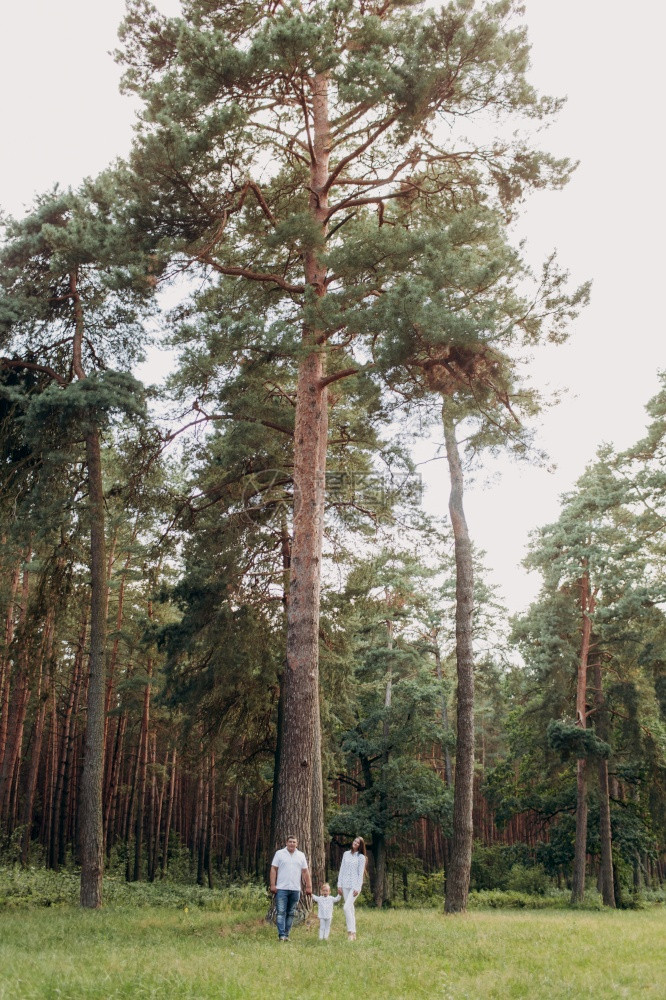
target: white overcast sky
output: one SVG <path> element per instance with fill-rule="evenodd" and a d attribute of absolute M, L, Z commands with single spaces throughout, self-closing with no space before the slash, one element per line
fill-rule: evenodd
<path fill-rule="evenodd" d="M 666 6 L 655 0 L 543 0 L 526 0 L 526 16 L 532 47 L 531 80 L 541 92 L 569 98 L 556 123 L 539 140 L 542 147 L 581 162 L 577 172 L 565 191 L 535 195 L 525 204 L 519 232 L 526 237 L 535 264 L 554 247 L 577 281 L 593 280 L 592 303 L 575 324 L 568 344 L 547 350 L 535 363 L 534 376 L 539 385 L 569 389 L 567 399 L 545 416 L 538 441 L 548 452 L 556 470 L 499 465 L 491 479 L 472 487 L 466 500 L 469 526 L 512 612 L 526 607 L 539 583 L 520 569 L 529 530 L 557 517 L 559 494 L 574 483 L 603 441 L 625 448 L 643 433 L 646 401 L 657 391 L 657 370 L 666 368 L 663 295 L 666 221 L 663 54 Z M 55 182 L 74 185 L 129 149 L 133 103 L 117 93 L 119 70 L 108 53 L 116 46 L 116 29 L 124 11 L 123 0 L 31 0 L 20 5 L 6 4 L 0 18 L 0 208 L 15 215 Z M 446 483 L 435 472 L 443 463 L 428 465 L 428 508 L 446 510 Z M 158 7 L 171 14 L 179 10 L 178 0 L 159 0 Z"/>

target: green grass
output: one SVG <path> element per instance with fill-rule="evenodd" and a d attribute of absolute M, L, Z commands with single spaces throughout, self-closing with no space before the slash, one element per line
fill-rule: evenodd
<path fill-rule="evenodd" d="M 98 913 L 67 906 L 0 910 L 0 1000 L 47 1000 L 172 998 L 176 1000 L 316 998 L 374 1000 L 442 1000 L 532 998 L 664 998 L 666 979 L 666 908 L 627 912 L 543 911 L 477 911 L 449 918 L 434 910 L 358 910 L 358 941 L 347 942 L 341 912 L 335 912 L 330 942 L 318 942 L 317 925 L 294 928 L 290 944 L 278 945 L 274 928 L 264 924 L 260 909 L 208 911 L 197 907 L 175 909 L 111 905 Z"/>

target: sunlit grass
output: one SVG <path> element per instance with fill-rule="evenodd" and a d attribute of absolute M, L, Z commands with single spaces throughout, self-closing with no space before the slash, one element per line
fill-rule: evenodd
<path fill-rule="evenodd" d="M 347 942 L 341 913 L 336 913 L 329 942 L 318 941 L 317 926 L 294 928 L 290 944 L 278 945 L 274 928 L 265 924 L 258 910 L 224 912 L 119 907 L 91 913 L 64 907 L 8 910 L 0 914 L 0 999 L 9 1000 L 172 998 L 179 1000 L 315 998 L 377 1000 L 512 998 L 664 997 L 666 978 L 666 910 L 660 907 L 642 911 L 593 913 L 576 911 L 476 911 L 461 917 L 447 917 L 434 910 L 358 911 L 358 941 Z"/>

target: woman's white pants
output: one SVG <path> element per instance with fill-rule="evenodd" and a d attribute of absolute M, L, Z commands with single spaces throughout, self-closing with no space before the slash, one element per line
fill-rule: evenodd
<path fill-rule="evenodd" d="M 340 890 L 344 899 L 344 905 L 343 909 L 345 917 L 347 931 L 351 933 L 356 933 L 355 908 L 355 904 L 356 898 L 352 889 L 341 887 Z"/>

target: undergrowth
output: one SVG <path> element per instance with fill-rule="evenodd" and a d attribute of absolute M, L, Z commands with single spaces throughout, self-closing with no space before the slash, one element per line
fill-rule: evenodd
<path fill-rule="evenodd" d="M 256 882 L 233 883 L 219 890 L 166 880 L 153 882 L 128 882 L 120 875 L 105 875 L 103 887 L 105 904 L 136 907 L 197 908 L 213 911 L 244 910 L 253 911 L 267 908 L 268 898 L 265 887 Z M 0 868 L 0 908 L 27 906 L 35 907 L 74 906 L 79 903 L 79 873 L 72 870 L 55 871 L 15 866 L 10 868 Z"/>

